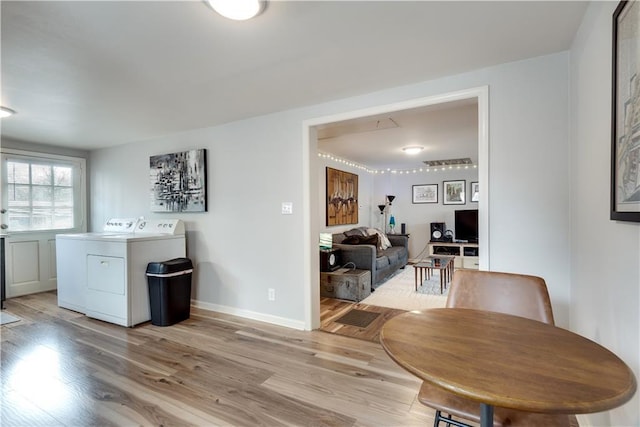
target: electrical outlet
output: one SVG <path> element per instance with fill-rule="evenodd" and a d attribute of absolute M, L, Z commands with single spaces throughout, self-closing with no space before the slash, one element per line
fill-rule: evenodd
<path fill-rule="evenodd" d="M 273 288 L 269 288 L 268 291 L 268 300 L 271 301 L 275 301 L 275 289 Z"/>

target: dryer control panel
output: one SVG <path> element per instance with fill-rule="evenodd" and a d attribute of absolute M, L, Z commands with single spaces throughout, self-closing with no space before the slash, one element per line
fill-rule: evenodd
<path fill-rule="evenodd" d="M 180 235 L 184 235 L 185 233 L 184 224 L 182 220 L 176 219 L 140 219 L 135 230 L 135 234 L 157 234 Z"/>
<path fill-rule="evenodd" d="M 116 232 L 131 233 L 135 230 L 139 220 L 136 218 L 110 218 L 105 224 L 103 230 L 105 232 Z"/>

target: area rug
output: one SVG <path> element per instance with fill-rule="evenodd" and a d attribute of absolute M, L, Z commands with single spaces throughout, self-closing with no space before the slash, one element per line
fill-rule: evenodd
<path fill-rule="evenodd" d="M 14 316 L 10 314 L 4 312 L 0 312 L 0 325 L 3 325 L 20 321 L 21 319 Z"/>
<path fill-rule="evenodd" d="M 364 328 L 368 327 L 379 315 L 380 313 L 373 312 L 360 310 L 356 309 L 352 309 L 347 313 L 334 321 L 342 324 L 349 325 Z"/>
<path fill-rule="evenodd" d="M 442 291 L 440 284 L 440 279 L 438 275 L 436 275 L 434 280 L 434 276 L 431 276 L 430 280 L 424 280 L 421 286 L 419 283 L 417 292 L 421 294 L 432 295 L 441 295 L 445 296 L 448 295 L 448 285 L 445 289 L 443 285 Z M 413 269 L 413 267 L 410 268 Z M 414 287 L 415 290 L 415 284 Z"/>
<path fill-rule="evenodd" d="M 376 288 L 374 292 L 368 297 L 361 301 L 362 304 L 400 309 L 409 311 L 445 307 L 448 289 L 444 290 L 443 294 L 440 294 L 440 278 L 438 272 L 431 276 L 430 280 L 425 280 L 422 285 L 418 287 L 418 292 L 415 291 L 414 276 L 414 268 L 409 264 L 405 268 Z"/>

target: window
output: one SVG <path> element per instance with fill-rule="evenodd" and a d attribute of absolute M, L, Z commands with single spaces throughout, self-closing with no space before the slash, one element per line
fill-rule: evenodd
<path fill-rule="evenodd" d="M 84 159 L 80 159 L 57 156 L 38 155 L 32 153 L 28 154 L 3 154 L 3 206 L 6 206 L 8 230 L 12 232 L 54 230 L 78 230 L 84 223 L 84 199 L 83 195 L 84 171 Z"/>

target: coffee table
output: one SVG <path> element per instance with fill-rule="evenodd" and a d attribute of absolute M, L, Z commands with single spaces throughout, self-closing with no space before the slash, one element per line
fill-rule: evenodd
<path fill-rule="evenodd" d="M 380 333 L 380 341 L 387 354 L 398 364 L 421 379 L 453 393 L 478 402 L 482 427 L 493 427 L 493 406 L 540 413 L 561 414 L 574 414 L 600 412 L 622 405 L 633 397 L 637 386 L 633 371 L 613 353 L 596 343 L 570 331 L 526 318 L 499 313 L 468 309 L 442 308 L 401 314 L 386 322 Z"/>
<path fill-rule="evenodd" d="M 428 256 L 422 259 L 417 263 L 413 265 L 414 269 L 414 277 L 415 291 L 417 291 L 418 283 L 422 286 L 423 280 L 423 272 L 429 280 L 433 269 L 440 269 L 440 281 L 441 295 L 443 290 L 451 279 L 453 274 L 455 256 Z M 418 282 L 418 274 L 421 280 Z"/>

